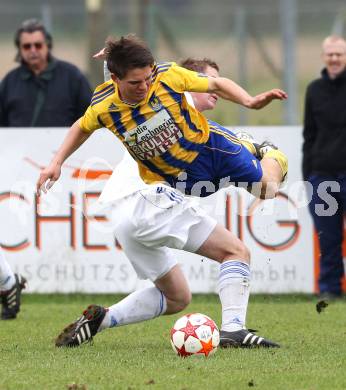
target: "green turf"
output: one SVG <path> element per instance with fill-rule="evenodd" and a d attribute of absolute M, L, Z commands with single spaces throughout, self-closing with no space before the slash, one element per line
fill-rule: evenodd
<path fill-rule="evenodd" d="M 169 331 L 171 326 L 180 315 L 166 316 L 148 322 L 105 331 L 94 339 L 93 345 L 88 344 L 75 349 L 58 349 L 54 347 L 54 338 L 65 325 L 75 319 L 89 303 L 99 303 L 109 305 L 118 300 L 120 296 L 52 295 L 25 295 L 22 310 L 17 320 L 0 322 L 0 390 L 39 389 L 175 389 L 179 390 L 202 389 L 234 389 L 293 390 L 346 389 L 345 369 L 346 365 L 346 337 L 345 318 L 346 300 L 333 302 L 319 315 L 316 310 L 317 298 L 302 296 L 255 296 L 251 298 L 248 315 L 248 327 L 258 329 L 258 334 L 266 336 L 282 344 L 282 348 L 275 350 L 219 350 L 210 359 L 198 358 L 181 359 L 174 354 L 169 343 Z M 194 296 L 192 304 L 184 312 L 202 312 L 211 316 L 216 322 L 220 324 L 220 307 L 217 296 Z"/>

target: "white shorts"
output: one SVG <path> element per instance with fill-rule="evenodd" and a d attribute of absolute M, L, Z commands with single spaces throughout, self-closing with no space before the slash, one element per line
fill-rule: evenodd
<path fill-rule="evenodd" d="M 195 200 L 185 197 L 179 192 L 169 187 L 161 185 L 153 185 L 148 188 L 139 191 L 119 201 L 113 206 L 112 219 L 115 235 L 133 266 L 139 278 L 154 281 L 163 276 L 178 263 L 170 248 L 180 249 L 191 252 L 196 252 L 209 236 L 215 227 L 217 222 L 196 204 Z"/>

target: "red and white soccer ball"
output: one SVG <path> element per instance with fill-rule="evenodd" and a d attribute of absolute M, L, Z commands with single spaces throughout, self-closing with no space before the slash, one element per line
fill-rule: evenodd
<path fill-rule="evenodd" d="M 213 320 L 209 317 L 200 313 L 194 313 L 185 315 L 177 320 L 171 330 L 171 344 L 174 350 L 179 356 L 184 357 L 195 355 L 208 357 L 215 352 L 219 344 L 220 337 L 218 328 Z"/>

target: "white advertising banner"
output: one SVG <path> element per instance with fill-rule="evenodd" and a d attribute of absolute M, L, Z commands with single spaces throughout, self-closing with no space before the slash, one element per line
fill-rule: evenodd
<path fill-rule="evenodd" d="M 28 292 L 88 292 L 92 293 L 129 292 L 147 283 L 138 279 L 112 232 L 107 219 L 107 212 L 95 207 L 98 196 L 114 167 L 121 161 L 125 149 L 109 131 L 103 129 L 97 132 L 76 152 L 69 158 L 63 168 L 61 177 L 48 194 L 39 198 L 35 194 L 35 186 L 41 168 L 47 166 L 66 134 L 66 129 L 12 129 L 0 129 L 0 243 L 12 268 L 28 278 Z M 275 200 L 259 201 L 243 190 L 232 187 L 201 200 L 201 204 L 207 211 L 244 241 L 251 251 L 252 292 L 276 293 L 293 292 L 313 292 L 314 284 L 313 238 L 311 221 L 308 213 L 306 197 L 300 173 L 302 140 L 300 127 L 257 127 L 243 130 L 251 132 L 259 141 L 270 139 L 279 146 L 289 157 L 289 180 Z M 196 255 L 175 251 L 188 279 L 193 292 L 215 292 L 218 276 L 218 264 Z"/>

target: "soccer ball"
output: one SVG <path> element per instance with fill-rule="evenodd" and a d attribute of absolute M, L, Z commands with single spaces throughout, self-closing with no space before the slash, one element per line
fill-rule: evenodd
<path fill-rule="evenodd" d="M 182 357 L 185 357 L 193 355 L 203 356 L 207 357 L 215 352 L 219 344 L 220 337 L 218 328 L 213 320 L 209 317 L 200 313 L 194 313 L 190 314 L 187 314 L 177 320 L 171 330 L 171 344 L 176 354 Z"/>

